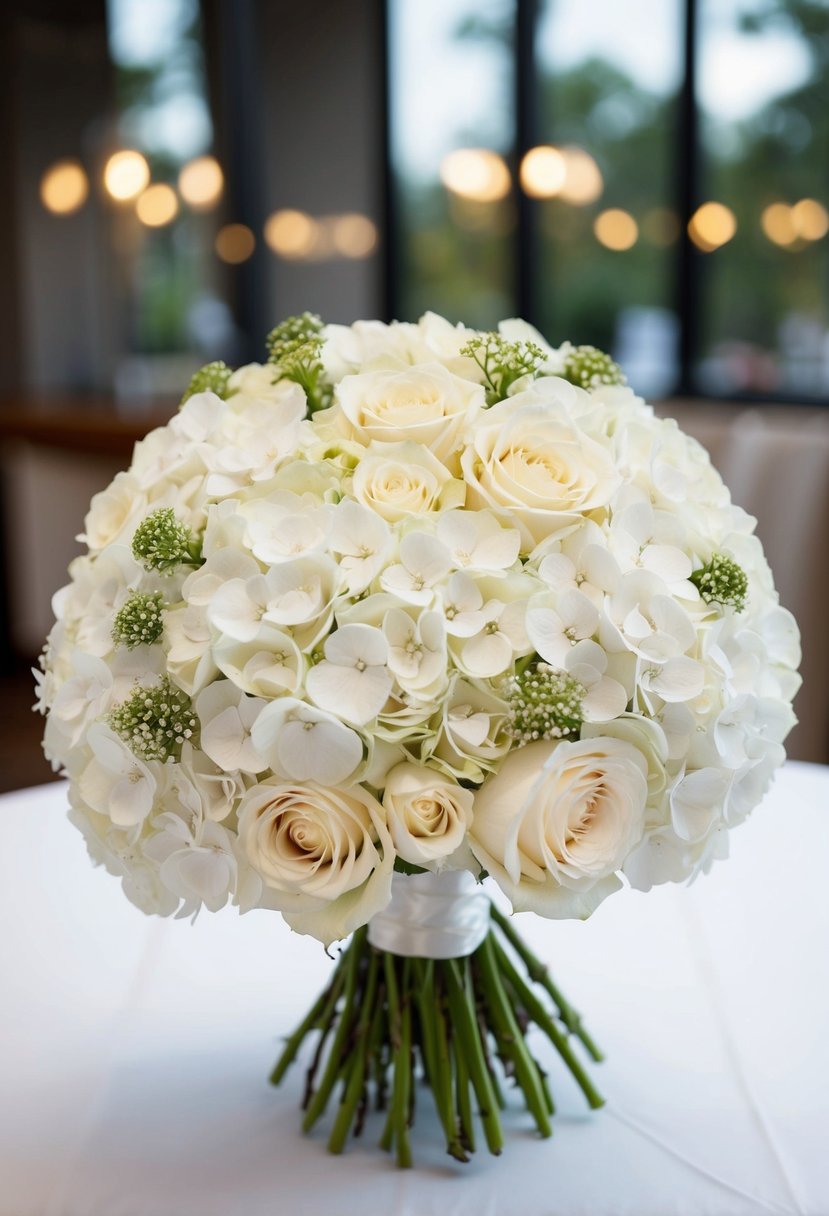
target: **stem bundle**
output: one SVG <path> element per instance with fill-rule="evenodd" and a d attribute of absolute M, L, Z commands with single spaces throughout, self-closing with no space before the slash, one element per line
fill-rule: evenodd
<path fill-rule="evenodd" d="M 525 1035 L 531 1023 L 547 1036 L 572 1074 L 592 1109 L 604 1104 L 573 1046 L 576 1039 L 595 1062 L 602 1057 L 577 1015 L 548 975 L 547 968 L 531 953 L 508 918 L 493 907 L 491 929 L 481 945 L 468 957 L 444 960 L 401 957 L 370 946 L 365 928 L 358 931 L 340 958 L 327 986 L 288 1041 L 269 1079 L 279 1085 L 307 1035 L 319 1034 L 305 1084 L 303 1130 L 310 1131 L 325 1111 L 337 1088 L 339 1099 L 327 1147 L 333 1154 L 342 1152 L 350 1134 L 360 1135 L 370 1106 L 387 1114 L 380 1145 L 394 1152 L 401 1168 L 413 1165 L 409 1131 L 413 1121 L 417 1080 L 421 1077 L 432 1093 L 450 1156 L 466 1163 L 475 1149 L 476 1113 L 489 1151 L 498 1156 L 504 1147 L 500 1113 L 505 1104 L 496 1072 L 496 1058 L 502 1076 L 514 1080 L 541 1136 L 551 1136 L 554 1105 L 548 1078 L 528 1048 Z M 551 998 L 553 1009 L 532 986 L 537 985 Z"/>

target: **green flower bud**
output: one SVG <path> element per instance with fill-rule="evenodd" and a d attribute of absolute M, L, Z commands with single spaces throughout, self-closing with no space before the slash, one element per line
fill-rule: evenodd
<path fill-rule="evenodd" d="M 460 350 L 460 354 L 473 360 L 483 372 L 487 404 L 491 405 L 505 398 L 511 386 L 524 376 L 537 376 L 545 360 L 544 351 L 535 343 L 523 340 L 510 341 L 493 331 L 472 337 Z"/>
<path fill-rule="evenodd" d="M 132 552 L 136 559 L 142 563 L 147 571 L 155 570 L 164 573 L 170 573 L 181 564 L 201 565 L 201 543 L 176 516 L 172 507 L 155 509 L 137 528 L 132 541 Z"/>
<path fill-rule="evenodd" d="M 562 376 L 575 385 L 587 390 L 604 385 L 626 385 L 626 378 L 620 367 L 609 355 L 590 345 L 582 345 L 573 348 L 566 356 Z"/>
<path fill-rule="evenodd" d="M 137 757 L 143 760 L 173 761 L 179 759 L 183 743 L 194 736 L 199 725 L 189 697 L 171 683 L 165 675 L 157 685 L 147 688 L 138 686 L 125 702 L 111 712 L 108 725 L 118 734 Z"/>
<path fill-rule="evenodd" d="M 147 594 L 134 592 L 115 616 L 112 633 L 114 641 L 132 649 L 140 645 L 151 645 L 158 641 L 163 631 L 163 611 L 165 606 L 163 598 L 159 592 Z"/>
<path fill-rule="evenodd" d="M 707 564 L 690 576 L 691 580 L 698 589 L 704 601 L 708 604 L 715 603 L 720 605 L 733 607 L 737 613 L 745 609 L 748 587 L 748 579 L 742 568 L 730 558 L 720 553 L 715 553 Z"/>
<path fill-rule="evenodd" d="M 584 718 L 582 703 L 587 690 L 579 681 L 541 661 L 537 661 L 505 682 L 504 695 L 510 706 L 507 729 L 518 747 L 537 741 L 578 737 Z"/>
<path fill-rule="evenodd" d="M 224 400 L 233 393 L 228 386 L 232 373 L 232 369 L 222 361 L 215 361 L 207 364 L 194 373 L 181 400 L 181 406 L 192 396 L 199 393 L 208 391 L 212 392 Z"/>

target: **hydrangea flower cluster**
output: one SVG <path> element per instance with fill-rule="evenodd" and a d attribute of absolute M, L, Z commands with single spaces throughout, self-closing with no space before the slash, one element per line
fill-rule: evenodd
<path fill-rule="evenodd" d="M 640 889 L 693 876 L 727 853 L 728 831 L 758 803 L 784 756 L 800 657 L 797 625 L 779 602 L 751 517 L 734 505 L 703 449 L 631 392 L 614 362 L 591 347 L 551 347 L 528 324 L 508 320 L 496 334 L 479 333 L 428 314 L 417 324 L 326 325 L 306 313 L 273 331 L 267 363 L 232 370 L 214 362 L 195 375 L 176 416 L 137 445 L 131 465 L 91 502 L 70 584 L 55 596 L 56 618 L 38 673 L 47 757 L 70 778 L 71 815 L 95 859 L 121 878 L 128 897 L 147 912 L 184 915 L 233 904 L 278 909 L 293 927 L 329 943 L 363 925 L 388 902 L 394 868 L 463 869 L 493 877 L 516 907 L 552 917 L 586 916 L 625 881 Z"/>

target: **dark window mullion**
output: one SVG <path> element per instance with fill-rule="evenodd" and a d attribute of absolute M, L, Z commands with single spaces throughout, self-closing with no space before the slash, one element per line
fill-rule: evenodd
<path fill-rule="evenodd" d="M 684 68 L 682 84 L 678 100 L 676 152 L 676 204 L 680 227 L 676 271 L 676 308 L 679 326 L 679 374 L 677 393 L 690 394 L 696 391 L 694 367 L 698 354 L 698 333 L 697 320 L 700 295 L 699 284 L 700 258 L 688 234 L 688 223 L 701 199 L 700 174 L 699 127 L 696 91 L 699 0 L 685 0 L 684 27 Z"/>
<path fill-rule="evenodd" d="M 514 63 L 515 133 L 513 159 L 514 198 L 516 211 L 514 295 L 516 314 L 533 324 L 537 324 L 539 317 L 539 260 L 538 202 L 528 197 L 520 188 L 519 169 L 524 153 L 539 142 L 538 104 L 539 88 L 537 61 L 535 49 L 539 10 L 538 0 L 516 0 L 516 12 L 514 42 Z"/>

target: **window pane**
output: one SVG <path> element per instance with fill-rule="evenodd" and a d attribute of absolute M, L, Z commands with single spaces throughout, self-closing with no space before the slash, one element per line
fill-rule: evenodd
<path fill-rule="evenodd" d="M 540 325 L 552 340 L 591 343 L 612 351 L 639 392 L 656 396 L 668 392 L 676 382 L 677 322 L 674 310 L 676 253 L 679 227 L 675 206 L 676 139 L 675 101 L 682 70 L 681 0 L 596 0 L 588 5 L 581 0 L 545 0 L 536 44 L 540 83 L 540 139 L 554 147 L 560 156 L 524 160 L 524 186 L 539 198 L 541 240 Z"/>
<path fill-rule="evenodd" d="M 513 0 L 397 0 L 389 5 L 392 155 L 398 230 L 398 315 L 412 320 L 428 309 L 486 327 L 512 311 L 514 206 L 510 196 L 511 180 L 505 157 L 513 142 L 511 51 L 515 8 Z"/>
<path fill-rule="evenodd" d="M 702 109 L 703 187 L 705 200 L 723 204 L 729 212 L 708 211 L 714 224 L 691 232 L 700 249 L 701 296 L 698 307 L 700 360 L 697 371 L 700 387 L 710 393 L 758 392 L 784 396 L 819 395 L 829 389 L 829 273 L 826 155 L 829 138 L 829 5 L 820 0 L 701 0 L 698 95 Z"/>

